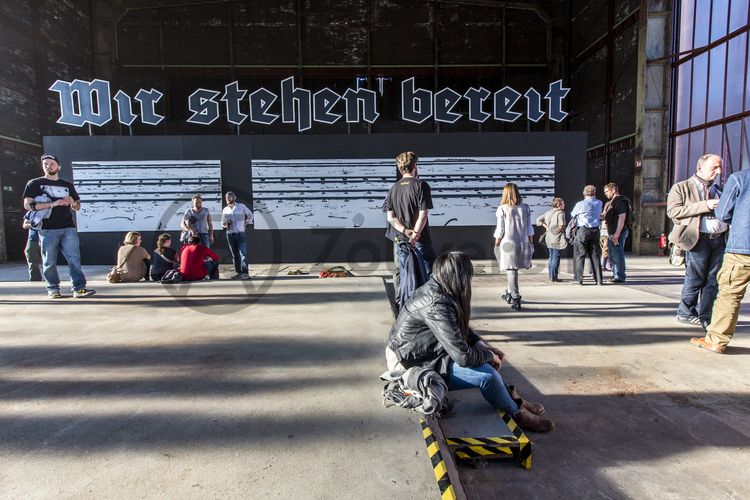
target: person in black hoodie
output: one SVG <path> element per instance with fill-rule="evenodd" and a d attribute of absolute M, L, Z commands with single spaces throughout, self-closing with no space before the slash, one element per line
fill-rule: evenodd
<path fill-rule="evenodd" d="M 471 303 L 471 283 L 473 268 L 471 261 L 463 252 L 449 252 L 438 257 L 434 264 L 431 277 L 426 284 L 419 288 L 404 306 L 390 332 L 386 350 L 386 356 L 389 370 L 429 366 L 444 378 L 449 389 L 455 390 L 478 387 L 485 399 L 497 409 L 511 413 L 514 419 L 522 428 L 539 432 L 546 432 L 554 429 L 554 423 L 550 420 L 538 417 L 544 412 L 544 406 L 523 401 L 511 386 L 507 385 L 499 372 L 504 356 L 503 352 L 488 344 L 469 327 Z"/>

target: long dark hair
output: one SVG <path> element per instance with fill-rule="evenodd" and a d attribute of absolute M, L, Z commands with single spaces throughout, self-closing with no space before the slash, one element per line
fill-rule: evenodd
<path fill-rule="evenodd" d="M 452 251 L 440 255 L 433 264 L 432 276 L 436 283 L 450 296 L 456 301 L 459 307 L 459 324 L 463 338 L 468 339 L 471 304 L 471 282 L 473 275 L 473 265 L 465 253 L 458 251 Z"/>

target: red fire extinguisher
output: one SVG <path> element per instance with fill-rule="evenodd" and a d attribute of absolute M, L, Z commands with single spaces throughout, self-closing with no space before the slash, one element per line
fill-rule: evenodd
<path fill-rule="evenodd" d="M 668 242 L 665 233 L 661 233 L 660 238 L 659 236 L 658 251 L 658 255 L 667 255 L 667 250 Z"/>

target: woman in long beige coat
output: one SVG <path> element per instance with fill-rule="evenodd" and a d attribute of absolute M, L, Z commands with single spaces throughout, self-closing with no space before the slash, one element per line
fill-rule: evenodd
<path fill-rule="evenodd" d="M 494 235 L 495 241 L 495 254 L 500 268 L 506 271 L 508 286 L 502 298 L 511 305 L 512 310 L 521 310 L 521 298 L 518 282 L 518 269 L 531 269 L 532 263 L 534 229 L 531 220 L 531 212 L 529 206 L 523 203 L 517 185 L 513 183 L 509 183 L 504 187 L 500 205 L 496 211 L 497 225 Z"/>

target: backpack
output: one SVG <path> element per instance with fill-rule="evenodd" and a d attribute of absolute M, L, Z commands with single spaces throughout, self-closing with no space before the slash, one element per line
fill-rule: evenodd
<path fill-rule="evenodd" d="M 182 281 L 182 275 L 178 269 L 169 269 L 164 275 L 160 281 L 163 284 L 173 284 L 178 283 Z"/>
<path fill-rule="evenodd" d="M 625 227 L 632 229 L 632 224 L 635 216 L 635 212 L 631 200 L 625 196 L 621 195 L 627 206 L 627 211 L 625 223 Z"/>

